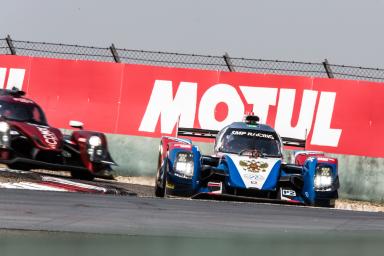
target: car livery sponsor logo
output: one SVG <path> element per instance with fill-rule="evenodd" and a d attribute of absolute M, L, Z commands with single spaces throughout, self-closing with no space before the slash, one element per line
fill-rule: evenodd
<path fill-rule="evenodd" d="M 253 160 L 240 160 L 239 165 L 245 170 L 249 172 L 257 173 L 260 172 L 266 172 L 267 169 L 269 165 L 267 164 L 269 163 Z"/>
<path fill-rule="evenodd" d="M 179 144 L 174 144 L 174 147 L 186 149 L 190 149 L 193 147 L 190 145 L 183 144 L 177 143 Z"/>
<path fill-rule="evenodd" d="M 271 134 L 264 133 L 258 132 L 247 131 L 241 130 L 234 130 L 230 133 L 233 135 L 241 136 L 256 137 L 268 139 L 274 140 L 275 139 L 273 135 Z"/>
<path fill-rule="evenodd" d="M 282 195 L 285 196 L 294 197 L 296 196 L 296 192 L 294 190 L 288 189 L 282 189 Z"/>
<path fill-rule="evenodd" d="M 257 181 L 260 180 L 260 175 L 253 173 L 245 173 L 244 175 L 244 179 L 245 178 L 249 180 L 251 184 L 255 185 L 259 182 Z"/>
<path fill-rule="evenodd" d="M 56 147 L 58 143 L 58 139 L 56 135 L 50 131 L 48 127 L 41 126 L 37 126 L 35 127 L 39 130 L 48 146 L 52 148 L 56 148 Z"/>
<path fill-rule="evenodd" d="M 323 157 L 319 157 L 316 159 L 320 162 L 335 162 L 337 161 L 333 158 Z"/>

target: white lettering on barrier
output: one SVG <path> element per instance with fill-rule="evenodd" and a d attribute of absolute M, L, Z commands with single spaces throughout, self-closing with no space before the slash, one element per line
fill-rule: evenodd
<path fill-rule="evenodd" d="M 180 118 L 180 126 L 185 127 L 193 127 L 196 109 L 197 91 L 197 83 L 185 82 L 181 82 L 176 93 L 175 97 L 173 97 L 173 90 L 172 81 L 160 80 L 156 80 L 152 92 L 145 114 L 140 124 L 139 131 L 154 132 L 160 116 L 161 120 L 161 133 L 165 133 L 170 134 L 177 123 L 179 116 Z"/>
<path fill-rule="evenodd" d="M 330 128 L 331 121 L 333 112 L 336 95 L 336 92 L 321 92 L 316 118 L 314 126 L 314 129 L 312 137 L 311 144 L 316 145 L 328 146 L 337 147 L 338 145 L 342 130 L 340 129 L 334 129 Z"/>
<path fill-rule="evenodd" d="M 276 105 L 276 101 L 278 89 L 276 88 L 255 87 L 245 86 L 239 86 L 248 104 L 253 104 L 253 110 L 254 114 L 260 118 L 260 123 L 266 123 L 269 110 L 269 107 Z"/>
<path fill-rule="evenodd" d="M 173 97 L 172 90 L 172 81 L 156 80 L 148 105 L 138 131 L 154 132 L 160 115 L 161 117 L 161 133 L 171 134 L 179 116 L 180 116 L 180 127 L 194 127 L 196 109 L 198 106 L 198 119 L 201 128 L 218 130 L 234 121 L 238 121 L 242 119 L 244 112 L 244 104 L 235 87 L 228 84 L 216 84 L 209 88 L 203 95 L 199 104 L 197 104 L 197 83 L 185 82 L 180 82 L 175 97 Z M 336 96 L 336 92 L 321 92 L 315 122 L 313 121 L 315 114 L 315 109 L 318 96 L 318 91 L 310 90 L 304 90 L 297 123 L 294 127 L 291 123 L 296 95 L 296 90 L 247 86 L 240 86 L 240 89 L 245 99 L 247 104 L 252 104 L 254 112 L 260 115 L 264 123 L 267 119 L 269 110 L 269 106 L 275 106 L 277 98 L 277 93 L 279 90 L 279 97 L 275 122 L 274 126 L 281 136 L 303 139 L 306 132 L 311 131 L 313 122 L 314 123 L 311 144 L 317 145 L 337 147 L 342 131 L 341 129 L 334 129 L 330 128 Z M 225 103 L 228 107 L 228 116 L 222 121 L 216 120 L 215 115 L 216 106 L 220 103 Z"/>
<path fill-rule="evenodd" d="M 11 89 L 14 87 L 20 90 L 22 90 L 23 83 L 25 74 L 25 69 L 11 68 L 10 70 L 9 68 L 9 73 L 7 82 L 6 89 Z M 8 70 L 5 68 L 0 68 L 0 88 L 3 89 L 5 85 L 6 71 Z"/>
<path fill-rule="evenodd" d="M 7 89 L 11 89 L 14 87 L 20 90 L 22 90 L 22 87 L 25 73 L 25 69 L 15 69 L 13 68 L 9 70 L 9 75 L 7 83 Z"/>
<path fill-rule="evenodd" d="M 207 90 L 202 97 L 200 102 L 198 116 L 200 125 L 202 129 L 209 129 L 218 130 L 231 123 L 238 120 L 239 116 L 241 117 L 244 113 L 244 106 L 242 101 L 235 88 L 229 85 L 225 84 L 216 84 Z M 217 121 L 215 118 L 215 109 L 217 105 L 222 102 L 228 106 L 228 113 L 226 118 L 222 121 Z"/>
<path fill-rule="evenodd" d="M 4 68 L 0 68 L 0 89 L 3 89 L 4 88 L 4 84 L 6 75 L 6 70 L 8 69 Z"/>
<path fill-rule="evenodd" d="M 313 117 L 315 109 L 317 96 L 317 91 L 308 90 L 304 90 L 303 95 L 301 106 L 300 108 L 298 121 L 296 126 L 292 128 L 291 121 L 293 115 L 293 111 L 295 98 L 296 89 L 281 89 L 280 92 L 278 105 L 275 124 L 275 129 L 283 134 L 282 136 L 294 138 L 305 139 L 306 133 L 309 133 L 313 121 Z"/>

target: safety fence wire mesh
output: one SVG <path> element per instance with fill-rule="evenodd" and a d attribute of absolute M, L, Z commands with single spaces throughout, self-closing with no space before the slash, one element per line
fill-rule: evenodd
<path fill-rule="evenodd" d="M 371 81 L 384 82 L 384 71 L 383 69 L 373 68 L 368 68 L 351 66 L 339 65 L 330 64 L 330 67 L 335 78 L 343 79 L 358 80 L 364 80 Z"/>
<path fill-rule="evenodd" d="M 6 39 L 0 39 L 0 54 L 11 54 L 9 47 L 6 41 Z"/>
<path fill-rule="evenodd" d="M 240 72 L 264 73 L 273 74 L 293 75 L 306 76 L 327 77 L 327 74 L 322 63 L 314 63 L 298 62 L 290 61 L 268 60 L 257 59 L 235 58 L 231 58 L 232 63 L 235 71 Z"/>
<path fill-rule="evenodd" d="M 162 52 L 135 50 L 121 49 L 117 49 L 118 54 L 122 62 L 126 63 L 137 64 L 142 64 L 160 66 L 164 66 L 186 68 L 193 68 L 200 69 L 215 70 L 228 71 L 228 68 L 224 59 L 222 56 L 194 55 L 196 54 L 185 54 Z"/>
<path fill-rule="evenodd" d="M 123 63 L 152 65 L 170 67 L 189 68 L 211 70 L 271 74 L 321 77 L 326 78 L 330 76 L 341 79 L 360 80 L 384 82 L 384 69 L 339 65 L 332 64 L 289 61 L 239 58 L 193 54 L 186 54 L 156 51 L 138 50 L 126 49 L 110 47 L 96 47 L 54 43 L 37 42 L 13 40 L 8 37 L 0 40 L 0 54 L 12 54 L 11 45 L 16 55 L 81 60 L 87 60 L 111 62 L 119 61 Z M 326 64 L 328 68 L 328 74 L 325 68 Z"/>
<path fill-rule="evenodd" d="M 114 59 L 109 48 L 94 47 L 74 45 L 38 42 L 22 41 L 12 40 L 17 55 L 28 56 L 45 57 L 66 59 L 85 60 L 105 61 L 113 63 Z"/>

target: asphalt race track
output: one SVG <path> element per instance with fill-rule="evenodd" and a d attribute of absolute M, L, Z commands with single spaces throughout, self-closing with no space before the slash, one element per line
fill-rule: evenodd
<path fill-rule="evenodd" d="M 129 196 L 103 195 L 97 194 L 34 191 L 26 190 L 0 189 L 0 229 L 10 229 L 56 231 L 114 234 L 139 235 L 158 235 L 169 234 L 183 236 L 194 236 L 199 233 L 208 236 L 213 236 L 231 234 L 253 234 L 289 232 L 291 233 L 306 232 L 321 234 L 336 232 L 356 231 L 360 232 L 371 231 L 384 231 L 384 213 L 361 212 L 305 207 L 251 203 L 225 202 L 192 200 L 164 199 Z"/>
<path fill-rule="evenodd" d="M 256 252 L 265 255 L 309 255 L 313 256 L 320 255 L 382 255 L 384 236 L 384 213 L 364 212 L 274 204 L 196 200 L 170 198 L 162 199 L 153 197 L 154 187 L 99 179 L 92 181 L 82 181 L 62 176 L 35 172 L 0 169 L 0 256 L 31 255 L 47 256 L 90 255 L 195 255 L 201 253 L 219 255 L 238 255 L 239 250 L 245 255 L 252 255 Z"/>
<path fill-rule="evenodd" d="M 140 188 L 133 186 L 128 188 L 141 193 L 107 194 L 59 192 L 16 189 L 0 189 L 0 256 L 33 255 L 46 256 L 91 255 L 208 255 L 293 255 L 297 256 L 336 255 L 383 255 L 384 227 L 384 213 L 364 212 L 270 204 L 173 199 L 163 199 L 139 196 L 137 194 L 150 192 L 148 187 Z"/>

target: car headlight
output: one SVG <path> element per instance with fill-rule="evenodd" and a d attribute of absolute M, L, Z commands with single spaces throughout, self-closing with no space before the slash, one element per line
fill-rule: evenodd
<path fill-rule="evenodd" d="M 176 175 L 185 178 L 191 178 L 193 175 L 194 167 L 193 154 L 189 152 L 179 152 L 177 155 L 174 165 L 174 170 Z"/>
<path fill-rule="evenodd" d="M 9 124 L 6 122 L 2 121 L 1 123 L 0 121 L 0 132 L 4 133 L 8 132 L 8 131 L 10 128 Z"/>
<path fill-rule="evenodd" d="M 316 188 L 321 189 L 326 189 L 331 187 L 332 185 L 333 180 L 332 175 L 332 168 L 329 166 L 317 166 L 316 171 L 314 182 Z"/>
<path fill-rule="evenodd" d="M 100 146 L 102 143 L 101 138 L 98 136 L 92 136 L 90 137 L 88 142 L 90 146 L 95 147 Z"/>

